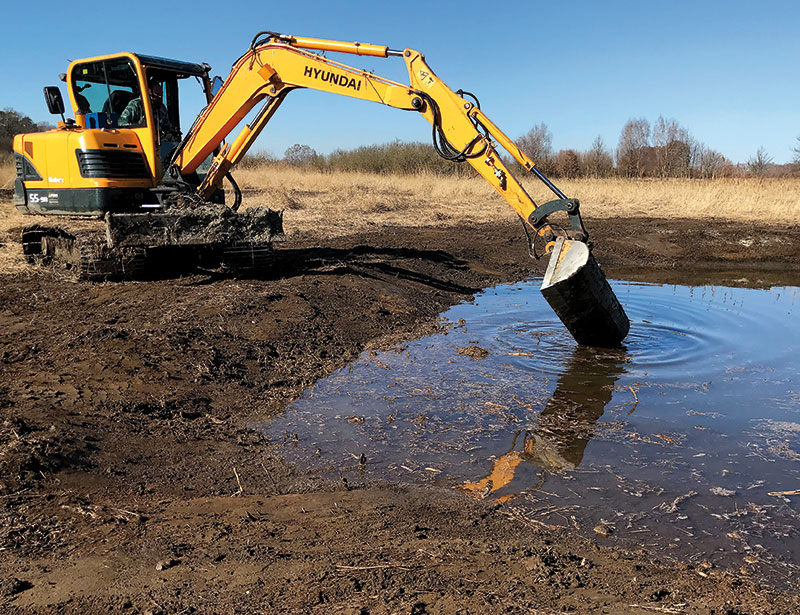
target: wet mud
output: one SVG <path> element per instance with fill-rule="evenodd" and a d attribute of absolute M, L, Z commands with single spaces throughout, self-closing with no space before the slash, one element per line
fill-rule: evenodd
<path fill-rule="evenodd" d="M 357 472 L 316 475 L 286 460 L 281 439 L 272 440 L 256 427 L 282 412 L 287 402 L 369 349 L 386 349 L 441 329 L 438 314 L 487 287 L 542 273 L 543 264 L 530 261 L 517 224 L 447 228 L 393 228 L 322 242 L 310 234 L 293 234 L 278 251 L 273 268 L 258 277 L 238 278 L 212 273 L 149 282 L 77 283 L 48 270 L 3 277 L 0 295 L 0 468 L 0 606 L 8 613 L 186 613 L 269 612 L 372 613 L 543 612 L 796 613 L 800 607 L 797 593 L 770 587 L 739 571 L 704 559 L 680 562 L 649 552 L 643 543 L 623 548 L 517 511 L 510 502 L 473 499 L 442 485 L 415 487 L 375 482 Z M 687 284 L 686 276 L 717 276 L 713 282 L 755 286 L 798 283 L 800 230 L 672 221 L 630 220 L 592 223 L 597 257 L 612 276 L 619 269 Z M 459 357 L 478 367 L 493 359 L 493 354 L 478 360 Z"/>

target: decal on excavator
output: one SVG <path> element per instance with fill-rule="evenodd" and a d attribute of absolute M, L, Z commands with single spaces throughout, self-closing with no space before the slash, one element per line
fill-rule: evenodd
<path fill-rule="evenodd" d="M 360 92 L 361 86 L 361 81 L 344 74 L 338 74 L 309 66 L 306 66 L 304 70 L 304 76 L 313 78 L 333 84 L 353 89 Z"/>
<path fill-rule="evenodd" d="M 435 81 L 431 75 L 431 73 L 423 69 L 418 69 L 417 74 L 421 83 L 427 87 L 434 85 Z"/>

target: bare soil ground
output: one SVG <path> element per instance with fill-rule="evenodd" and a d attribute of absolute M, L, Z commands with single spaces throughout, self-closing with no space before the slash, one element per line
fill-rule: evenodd
<path fill-rule="evenodd" d="M 440 311 L 484 287 L 542 272 L 545 263 L 529 260 L 518 221 L 423 228 L 390 227 L 323 239 L 313 231 L 295 233 L 280 251 L 273 268 L 258 279 L 234 279 L 211 273 L 149 282 L 75 283 L 52 271 L 18 270 L 0 275 L 0 613 L 563 613 L 609 613 L 794 614 L 800 611 L 800 596 L 759 586 L 741 572 L 652 560 L 645 551 L 628 552 L 515 518 L 502 506 L 473 501 L 452 491 L 394 485 L 325 483 L 286 463 L 252 426 L 281 411 L 286 401 L 371 347 L 383 347 L 435 330 Z M 800 282 L 800 228 L 681 220 L 589 220 L 597 245 L 596 255 L 610 273 L 632 278 L 685 283 L 700 280 L 755 285 Z"/>

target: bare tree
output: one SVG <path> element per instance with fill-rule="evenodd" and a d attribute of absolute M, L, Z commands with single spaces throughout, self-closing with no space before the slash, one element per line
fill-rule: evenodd
<path fill-rule="evenodd" d="M 608 177 L 611 173 L 613 169 L 613 159 L 606 147 L 602 137 L 598 135 L 589 148 L 582 156 L 582 165 L 585 174 L 591 177 Z"/>
<path fill-rule="evenodd" d="M 768 168 L 773 162 L 773 158 L 769 155 L 763 147 L 759 147 L 755 155 L 747 161 L 747 170 L 753 175 L 757 177 L 762 177 L 765 175 Z"/>
<path fill-rule="evenodd" d="M 796 167 L 800 167 L 800 136 L 798 136 L 796 140 L 797 142 L 795 146 L 792 151 L 793 151 L 793 158 L 792 162 Z"/>
<path fill-rule="evenodd" d="M 670 163 L 666 150 L 669 143 L 675 138 L 678 131 L 678 126 L 676 120 L 671 120 L 667 121 L 663 116 L 659 116 L 653 126 L 652 133 L 652 141 L 653 151 L 652 155 L 654 168 L 652 170 L 654 174 L 662 178 L 668 175 Z"/>
<path fill-rule="evenodd" d="M 663 116 L 659 116 L 653 127 L 652 135 L 654 174 L 660 177 L 683 177 L 688 176 L 692 160 L 693 149 L 696 144 L 686 128 L 682 126 L 674 119 L 666 120 Z"/>
<path fill-rule="evenodd" d="M 518 138 L 516 142 L 525 154 L 529 156 L 536 165 L 545 173 L 552 172 L 554 166 L 553 162 L 552 145 L 552 135 L 545 124 L 541 123 L 531 128 L 528 133 Z"/>
<path fill-rule="evenodd" d="M 722 155 L 709 148 L 703 143 L 690 136 L 689 137 L 689 167 L 687 171 L 687 175 L 691 176 L 695 175 L 699 176 L 703 176 L 701 169 L 703 165 L 703 157 L 712 152 L 721 156 Z"/>
<path fill-rule="evenodd" d="M 284 156 L 284 160 L 292 165 L 299 166 L 310 165 L 320 158 L 317 152 L 309 146 L 304 144 L 294 144 L 285 151 Z"/>
<path fill-rule="evenodd" d="M 643 177 L 645 169 L 645 154 L 650 142 L 650 124 L 645 118 L 630 119 L 623 127 L 617 150 L 617 166 L 621 174 L 630 177 Z"/>
<path fill-rule="evenodd" d="M 723 175 L 726 168 L 730 168 L 731 164 L 729 160 L 719 152 L 707 147 L 703 143 L 698 143 L 694 149 L 692 167 L 696 175 L 705 178 L 715 179 Z"/>

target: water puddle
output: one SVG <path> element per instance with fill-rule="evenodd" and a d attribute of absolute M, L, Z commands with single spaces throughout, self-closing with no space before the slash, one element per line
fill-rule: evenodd
<path fill-rule="evenodd" d="M 624 350 L 600 351 L 577 347 L 539 294 L 537 279 L 525 283 L 499 286 L 445 312 L 449 331 L 411 342 L 397 350 L 367 354 L 314 386 L 265 427 L 270 437 L 284 443 L 284 455 L 314 473 L 354 480 L 361 478 L 448 485 L 473 497 L 501 501 L 506 512 L 536 525 L 562 526 L 605 537 L 606 542 L 646 548 L 659 556 L 672 556 L 697 565 L 725 564 L 780 585 L 794 585 L 800 569 L 800 495 L 790 494 L 800 488 L 800 326 L 800 288 L 786 287 L 758 290 L 708 286 L 688 287 L 619 282 L 611 283 L 633 322 Z"/>

